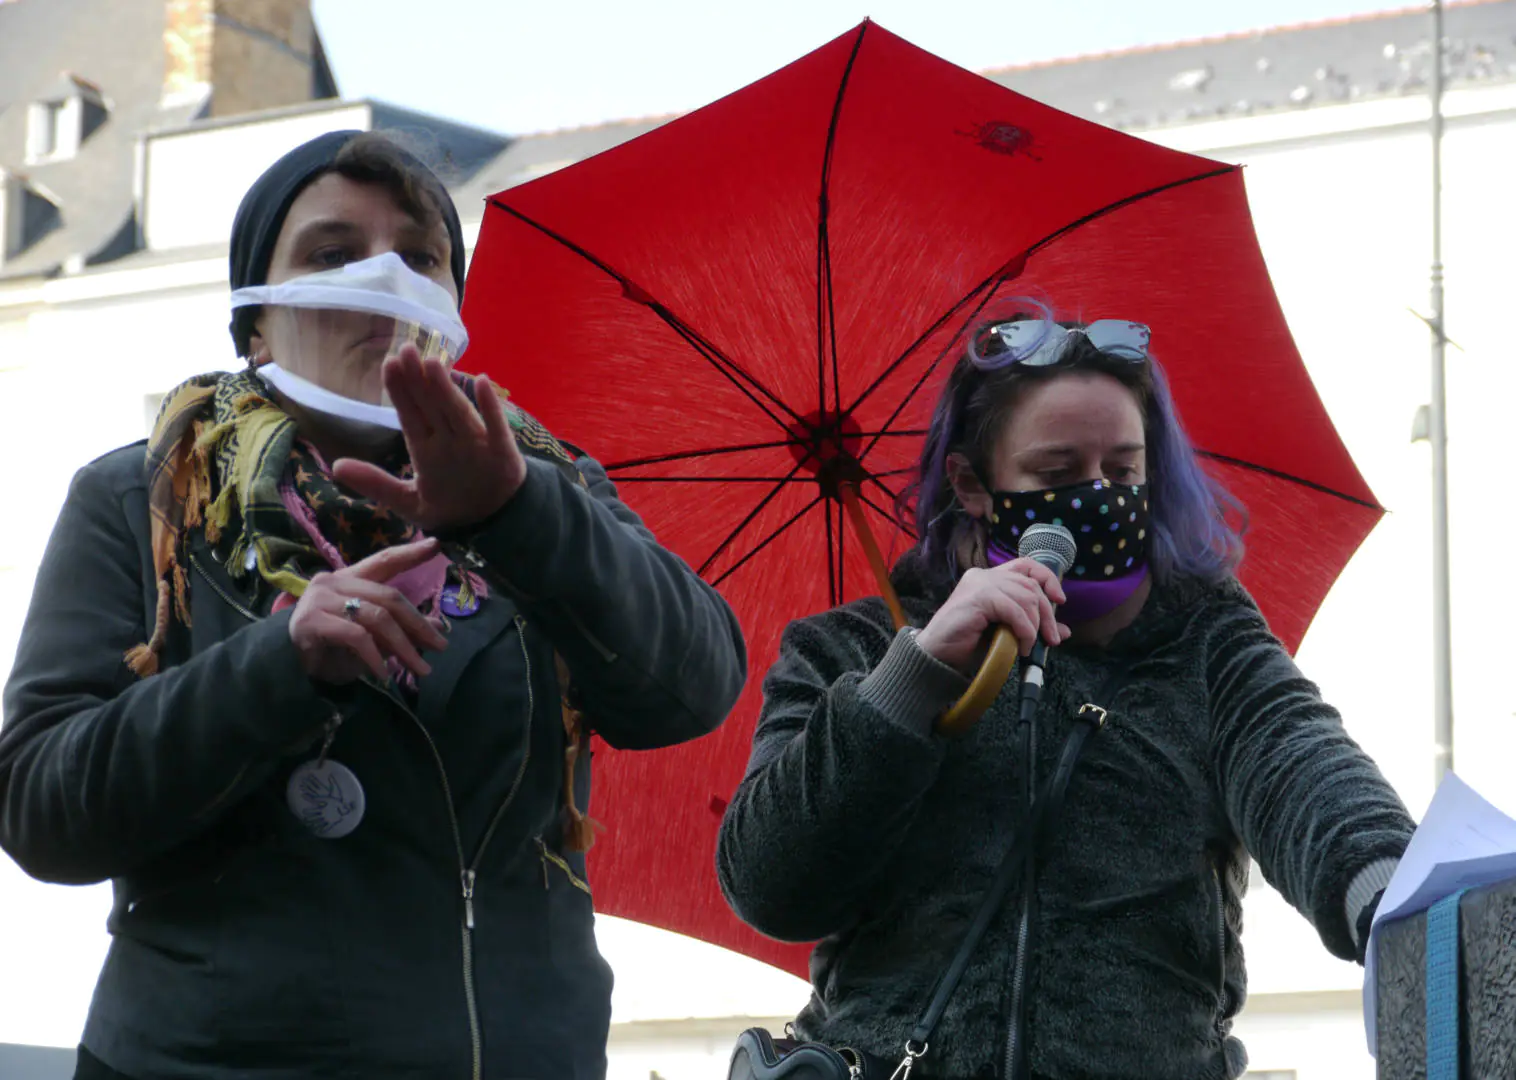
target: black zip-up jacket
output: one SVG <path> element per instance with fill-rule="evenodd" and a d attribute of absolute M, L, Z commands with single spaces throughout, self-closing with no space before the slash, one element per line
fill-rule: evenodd
<path fill-rule="evenodd" d="M 1230 580 L 1212 585 L 1188 580 L 1154 590 L 1136 621 L 1103 650 L 1065 646 L 1052 653 L 1037 718 L 1036 782 L 1047 781 L 1081 704 L 1108 706 L 1109 723 L 1089 737 L 1072 775 L 1055 833 L 1038 863 L 1030 957 L 1016 955 L 1025 898 L 1013 890 L 954 995 L 915 1078 L 1004 1077 L 1013 1030 L 1029 1052 L 1030 1075 L 1058 1080 L 1232 1080 L 1245 1070 L 1246 1054 L 1229 1029 L 1245 998 L 1240 906 L 1251 852 L 1269 881 L 1313 923 L 1330 952 L 1354 958 L 1354 915 L 1386 882 L 1414 827 L 1399 798 L 1291 660 L 1241 586 Z M 717 860 L 722 887 L 735 911 L 756 930 L 787 941 L 821 940 L 811 961 L 812 999 L 795 1024 L 799 1035 L 898 1061 L 909 1034 L 967 928 L 1019 823 L 1022 778 L 1013 687 L 966 737 L 950 741 L 932 734 L 932 724 L 967 681 L 920 650 L 907 630 L 896 635 L 883 603 L 867 599 L 791 625 L 769 674 L 748 774 L 724 815 Z M 909 617 L 923 627 L 951 584 L 930 584 L 910 555 L 895 574 Z M 1113 701 L 1095 700 L 1117 664 L 1130 664 L 1128 680 Z M 1025 980 L 1026 1019 L 1013 1019 L 1018 969 Z"/>
<path fill-rule="evenodd" d="M 45 555 L 5 696 L 0 743 L 0 844 L 33 877 L 64 884 L 114 880 L 113 941 L 96 990 L 82 1042 L 109 1066 L 139 1080 L 452 1077 L 602 1078 L 612 975 L 596 949 L 583 857 L 562 848 L 565 737 L 553 652 L 563 655 L 592 726 L 614 746 L 650 749 L 697 737 L 719 726 L 745 681 L 741 632 L 724 601 L 642 527 L 593 460 L 580 459 L 585 488 L 552 463 L 531 458 L 524 488 L 467 542 L 498 586 L 472 617 L 456 619 L 413 703 L 369 681 L 329 695 L 302 673 L 288 631 L 289 611 L 262 618 L 270 597 L 243 594 L 200 534 L 189 537 L 191 628 L 175 627 L 159 674 L 139 681 L 121 660 L 126 650 L 146 638 L 155 603 L 142 443 L 102 457 L 77 474 Z M 287 808 L 285 786 L 294 767 L 313 758 L 335 707 L 345 716 L 329 752 L 362 781 L 367 809 L 359 827 L 343 839 L 318 839 Z M 582 757 L 575 784 L 580 808 L 589 800 L 589 761 Z"/>

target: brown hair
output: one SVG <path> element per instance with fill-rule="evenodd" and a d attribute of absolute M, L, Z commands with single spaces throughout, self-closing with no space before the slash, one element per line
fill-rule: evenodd
<path fill-rule="evenodd" d="M 338 151 L 328 172 L 333 172 L 353 181 L 383 187 L 393 198 L 400 209 L 426 227 L 431 228 L 443 221 L 446 206 L 450 205 L 450 198 L 436 174 L 423 163 L 423 155 L 404 145 L 400 138 L 388 132 L 368 131 L 355 136 Z"/>

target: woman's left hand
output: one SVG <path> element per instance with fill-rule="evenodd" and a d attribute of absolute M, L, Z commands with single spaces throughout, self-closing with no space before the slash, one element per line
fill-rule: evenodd
<path fill-rule="evenodd" d="M 509 426 L 504 405 L 490 380 L 480 375 L 476 383 L 477 409 L 453 380 L 447 367 L 436 359 L 423 360 L 414 344 L 385 359 L 382 371 L 383 384 L 399 417 L 414 473 L 413 479 L 401 480 L 373 464 L 353 459 L 338 460 L 332 468 L 336 479 L 358 493 L 388 507 L 428 533 L 466 527 L 492 516 L 514 496 L 527 477 L 527 466 Z"/>

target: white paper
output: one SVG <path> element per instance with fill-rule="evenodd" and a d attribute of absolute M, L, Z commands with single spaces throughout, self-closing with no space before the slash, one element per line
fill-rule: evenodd
<path fill-rule="evenodd" d="M 1421 913 L 1444 897 L 1461 889 L 1478 887 L 1516 878 L 1516 822 L 1483 798 L 1451 772 L 1443 780 L 1384 893 L 1373 920 L 1365 966 L 1364 1015 L 1369 1052 L 1377 1055 L 1375 935 L 1380 923 Z"/>

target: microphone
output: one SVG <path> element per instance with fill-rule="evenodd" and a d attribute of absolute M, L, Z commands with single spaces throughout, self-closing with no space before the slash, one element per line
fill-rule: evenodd
<path fill-rule="evenodd" d="M 1019 644 L 1007 626 L 995 627 L 987 656 L 967 691 L 939 719 L 935 729 L 945 735 L 955 736 L 966 732 L 982 717 L 1006 684 L 1018 658 Z M 1061 579 L 1073 565 L 1078 549 L 1072 533 L 1061 525 L 1038 523 L 1028 528 L 1021 538 L 1018 557 L 1030 558 L 1051 570 Z M 1028 657 L 1021 658 L 1020 715 L 1023 734 L 1027 733 L 1043 684 L 1043 669 L 1046 663 L 1047 647 L 1039 636 Z"/>
<path fill-rule="evenodd" d="M 1077 546 L 1071 531 L 1059 524 L 1037 523 L 1029 527 L 1022 535 L 1018 548 L 1018 557 L 1029 558 L 1052 571 L 1059 580 L 1071 569 L 1077 556 Z M 1023 709 L 1034 704 L 1040 696 L 1048 648 L 1039 635 L 1028 656 L 1022 660 L 1021 685 L 1021 698 Z"/>

